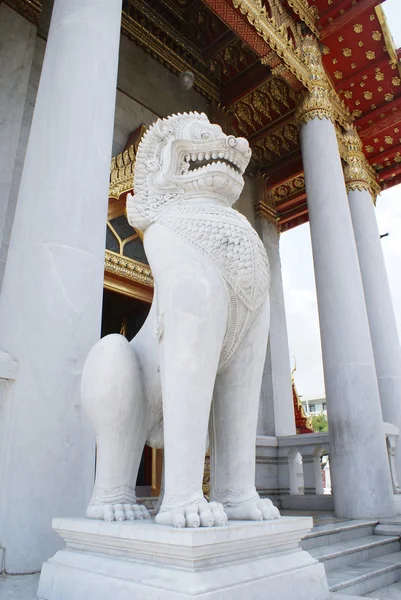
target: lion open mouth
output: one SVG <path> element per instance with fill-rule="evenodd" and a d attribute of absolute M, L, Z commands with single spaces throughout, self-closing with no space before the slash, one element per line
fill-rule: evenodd
<path fill-rule="evenodd" d="M 217 166 L 221 166 L 225 165 L 235 173 L 241 175 L 242 175 L 243 171 L 240 164 L 240 159 L 236 153 L 229 151 L 224 152 L 213 151 L 204 153 L 202 152 L 195 154 L 186 154 L 181 161 L 181 175 L 184 175 L 190 172 L 194 172 L 209 166 L 212 165 Z"/>

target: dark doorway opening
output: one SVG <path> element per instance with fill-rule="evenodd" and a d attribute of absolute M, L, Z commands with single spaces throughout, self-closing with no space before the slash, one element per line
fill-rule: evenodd
<path fill-rule="evenodd" d="M 150 309 L 150 304 L 131 297 L 120 294 L 110 290 L 104 289 L 101 332 L 101 337 L 114 333 L 121 333 L 130 341 L 139 331 L 146 319 Z M 136 485 L 136 492 L 138 497 L 151 496 L 152 476 L 152 448 L 145 446 L 140 465 Z"/>

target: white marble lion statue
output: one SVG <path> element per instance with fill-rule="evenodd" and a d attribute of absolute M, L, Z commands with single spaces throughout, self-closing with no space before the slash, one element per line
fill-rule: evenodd
<path fill-rule="evenodd" d="M 155 523 L 183 527 L 208 527 L 225 525 L 228 519 L 251 520 L 276 519 L 280 514 L 269 499 L 260 499 L 255 487 L 255 445 L 259 398 L 269 329 L 269 265 L 264 247 L 248 220 L 232 207 L 243 189 L 243 175 L 252 154 L 246 139 L 225 135 L 218 125 L 211 124 L 205 114 L 189 113 L 158 120 L 144 135 L 137 152 L 134 179 L 134 195 L 127 198 L 127 213 L 130 224 L 144 232 L 144 246 L 155 281 L 154 299 L 148 318 L 139 332 L 130 343 L 122 335 L 110 335 L 100 340 L 89 354 L 83 371 L 82 392 L 83 405 L 96 430 L 98 454 L 95 486 L 87 512 L 89 518 L 121 521 L 148 518 L 146 509 L 136 503 L 135 484 L 144 445 L 164 449 L 164 494 Z M 211 450 L 210 503 L 203 497 L 202 487 L 205 452 L 208 438 Z"/>

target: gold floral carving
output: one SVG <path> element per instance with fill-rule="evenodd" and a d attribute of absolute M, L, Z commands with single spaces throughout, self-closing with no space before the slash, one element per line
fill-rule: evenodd
<path fill-rule="evenodd" d="M 246 96 L 242 98 L 230 107 L 230 112 L 236 115 L 239 129 L 247 136 L 249 136 L 256 132 L 262 127 L 266 125 L 266 121 L 271 121 L 281 115 L 284 107 L 288 110 L 293 110 L 298 100 L 298 96 L 291 87 L 282 79 L 274 77 Z"/>
<path fill-rule="evenodd" d="M 358 134 L 354 128 L 348 128 L 342 136 L 342 141 L 344 152 L 341 152 L 341 143 L 340 146 L 340 151 L 345 162 L 344 175 L 347 191 L 354 190 L 367 190 L 372 195 L 374 202 L 380 189 L 373 171 L 370 166 L 362 150 L 363 146 Z"/>

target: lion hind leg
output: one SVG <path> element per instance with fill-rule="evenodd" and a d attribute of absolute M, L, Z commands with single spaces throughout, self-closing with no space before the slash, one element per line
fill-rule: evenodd
<path fill-rule="evenodd" d="M 82 404 L 96 431 L 97 453 L 95 486 L 87 512 L 87 517 L 108 520 L 130 520 L 148 518 L 149 516 L 145 508 L 136 503 L 135 486 L 139 466 L 146 438 L 149 431 L 147 403 L 144 395 L 139 365 L 134 349 L 122 335 L 113 334 L 101 339 L 90 352 L 85 364 L 82 377 Z"/>

